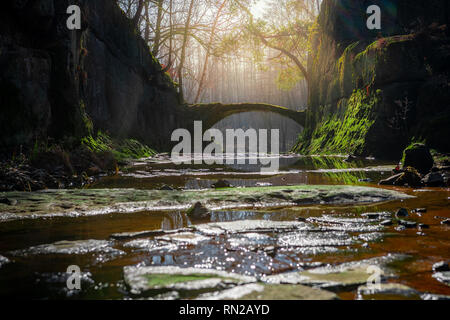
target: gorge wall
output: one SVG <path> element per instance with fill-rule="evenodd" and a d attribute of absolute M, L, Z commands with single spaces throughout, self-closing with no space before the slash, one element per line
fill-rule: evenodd
<path fill-rule="evenodd" d="M 324 0 L 311 36 L 311 53 L 308 64 L 310 75 L 307 125 L 294 150 L 301 153 L 351 153 L 363 156 L 398 159 L 404 147 L 414 140 L 425 140 L 430 147 L 443 151 L 450 151 L 450 42 L 449 31 L 450 3 L 446 1 L 431 0 L 427 1 L 387 0 Z M 373 4 L 380 6 L 382 14 L 382 29 L 371 31 L 366 27 L 367 7 Z"/>
<path fill-rule="evenodd" d="M 131 25 L 130 21 L 112 0 L 9 0 L 3 2 L 0 14 L 0 102 L 1 109 L 0 126 L 0 148 L 4 151 L 27 146 L 44 137 L 59 139 L 66 137 L 76 140 L 98 130 L 105 131 L 116 137 L 133 137 L 155 148 L 164 149 L 173 130 L 181 125 L 185 106 L 179 104 L 175 86 L 162 69 L 158 61 L 152 56 L 148 47 Z M 68 5 L 78 4 L 82 11 L 82 31 L 69 31 L 66 26 Z"/>

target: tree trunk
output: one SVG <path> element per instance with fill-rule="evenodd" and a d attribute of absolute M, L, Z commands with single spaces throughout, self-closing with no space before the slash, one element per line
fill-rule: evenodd
<path fill-rule="evenodd" d="M 162 19 L 163 7 L 163 0 L 158 0 L 157 3 L 158 8 L 156 25 L 155 30 L 155 35 L 154 44 L 152 52 L 155 57 L 157 57 L 159 50 L 161 37 L 161 33 L 160 31 Z"/>
<path fill-rule="evenodd" d="M 197 103 L 199 99 L 201 93 L 203 89 L 208 63 L 210 56 L 210 52 L 211 48 L 214 38 L 215 31 L 220 17 L 221 12 L 226 4 L 227 0 L 224 0 L 220 7 L 219 8 L 217 13 L 211 30 L 210 37 L 208 45 L 204 63 L 200 81 L 199 84 L 196 96 L 193 103 Z"/>
<path fill-rule="evenodd" d="M 135 15 L 132 21 L 132 24 L 134 28 L 138 28 L 138 27 L 142 13 L 144 6 L 144 0 L 139 0 L 138 5 L 138 7 Z"/>
<path fill-rule="evenodd" d="M 189 30 L 191 21 L 191 17 L 195 0 L 191 0 L 190 3 L 187 17 L 185 25 L 182 48 L 181 49 L 180 64 L 178 69 L 179 87 L 179 97 L 180 103 L 184 103 L 183 84 L 183 71 L 185 59 L 186 49 L 188 41 L 189 35 Z"/>

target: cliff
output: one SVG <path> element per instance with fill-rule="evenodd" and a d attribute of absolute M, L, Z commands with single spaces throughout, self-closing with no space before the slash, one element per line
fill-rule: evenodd
<path fill-rule="evenodd" d="M 31 145 L 37 140 L 49 137 L 56 140 L 69 137 L 75 141 L 99 129 L 119 138 L 135 138 L 155 148 L 166 149 L 171 132 L 180 125 L 181 114 L 184 107 L 178 103 L 176 89 L 170 78 L 164 73 L 158 61 L 152 56 L 148 47 L 132 27 L 130 21 L 112 0 L 79 0 L 75 1 L 61 0 L 9 0 L 2 4 L 3 8 L 0 13 L 0 100 L 2 113 L 0 120 L 0 150 L 7 151 Z M 80 5 L 82 12 L 82 30 L 72 32 L 66 28 L 67 7 L 73 4 Z"/>
<path fill-rule="evenodd" d="M 311 36 L 311 52 L 308 64 L 310 75 L 307 124 L 295 150 L 301 153 L 352 153 L 356 155 L 399 159 L 402 151 L 412 140 L 426 141 L 430 147 L 443 151 L 450 151 L 450 50 L 449 26 L 450 3 L 446 1 L 432 1 L 380 0 L 376 1 L 352 0 L 324 0 Z M 382 13 L 382 29 L 371 31 L 366 26 L 366 8 L 372 4 L 380 5 Z"/>

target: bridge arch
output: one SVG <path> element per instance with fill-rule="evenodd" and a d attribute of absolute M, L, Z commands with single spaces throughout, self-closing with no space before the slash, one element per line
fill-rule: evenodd
<path fill-rule="evenodd" d="M 203 130 L 207 130 L 214 126 L 215 124 L 229 116 L 240 113 L 245 113 L 254 111 L 275 113 L 291 119 L 304 127 L 306 120 L 306 113 L 303 111 L 296 111 L 283 107 L 274 105 L 257 103 L 245 103 L 229 104 L 215 103 L 213 104 L 200 104 L 189 106 L 188 108 L 194 120 L 201 120 L 203 123 Z"/>

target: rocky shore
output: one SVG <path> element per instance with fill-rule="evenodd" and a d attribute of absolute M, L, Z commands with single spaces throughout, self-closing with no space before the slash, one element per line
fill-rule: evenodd
<path fill-rule="evenodd" d="M 411 187 L 446 187 L 450 186 L 450 163 L 448 155 L 436 154 L 436 157 L 433 157 L 429 149 L 425 144 L 415 143 L 404 150 L 403 154 L 403 158 L 401 162 L 393 172 L 393 176 L 390 177 L 379 182 L 379 185 L 387 185 Z"/>
<path fill-rule="evenodd" d="M 114 174 L 118 168 L 118 164 L 112 153 L 108 152 L 100 153 L 94 153 L 86 147 L 80 146 L 72 151 L 68 152 L 58 147 L 52 149 L 35 155 L 27 156 L 21 154 L 16 158 L 0 161 L 0 192 L 17 191 L 34 191 L 50 189 L 80 188 L 93 182 L 101 176 L 109 174 Z"/>

